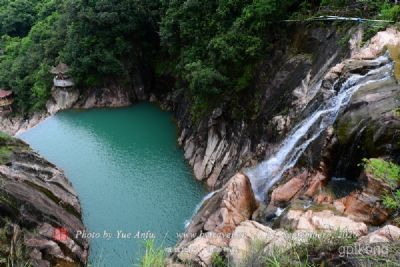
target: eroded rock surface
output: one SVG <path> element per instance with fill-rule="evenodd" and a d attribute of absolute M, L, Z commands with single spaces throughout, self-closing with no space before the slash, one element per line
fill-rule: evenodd
<path fill-rule="evenodd" d="M 181 262 L 195 262 L 203 266 L 208 266 L 211 262 L 211 257 L 213 253 L 218 252 L 228 245 L 232 233 L 240 223 L 249 219 L 257 207 L 257 204 L 248 179 L 245 175 L 238 173 L 230 179 L 226 185 L 206 200 L 185 231 L 184 237 L 180 242 L 177 248 L 178 253 L 174 256 Z"/>
<path fill-rule="evenodd" d="M 368 229 L 366 224 L 356 222 L 347 217 L 335 215 L 333 211 L 327 210 L 317 212 L 310 210 L 306 211 L 298 210 L 289 210 L 281 222 L 281 227 L 287 227 L 291 228 L 295 230 L 310 231 L 334 231 L 341 230 L 349 232 L 354 234 L 357 236 L 362 236 L 368 234 Z"/>
<path fill-rule="evenodd" d="M 76 235 L 77 231 L 85 231 L 81 216 L 81 209 L 78 197 L 74 189 L 61 170 L 32 151 L 27 144 L 19 140 L 1 135 L 0 140 L 0 147 L 3 152 L 0 164 L 0 212 L 1 216 L 0 223 L 0 231 L 9 232 L 1 239 L 0 243 L 5 243 L 8 249 L 0 251 L 2 257 L 14 257 L 16 248 L 25 252 L 18 260 L 30 261 L 33 266 L 55 266 L 59 264 L 70 264 L 67 266 L 83 266 L 87 263 L 88 251 L 88 241 Z"/>

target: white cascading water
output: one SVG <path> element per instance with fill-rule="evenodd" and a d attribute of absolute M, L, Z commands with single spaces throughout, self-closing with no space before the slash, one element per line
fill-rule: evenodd
<path fill-rule="evenodd" d="M 269 158 L 255 167 L 245 170 L 246 174 L 250 179 L 254 193 L 259 201 L 265 201 L 266 194 L 273 185 L 280 180 L 283 174 L 289 169 L 294 167 L 300 157 L 310 144 L 319 137 L 321 133 L 334 123 L 340 111 L 349 103 L 352 96 L 360 87 L 376 82 L 390 78 L 392 74 L 393 65 L 386 54 L 370 62 L 379 67 L 370 71 L 364 75 L 353 74 L 342 85 L 339 91 L 336 93 L 332 87 L 332 96 L 319 106 L 319 108 L 302 121 L 289 133 L 287 138 L 282 142 L 278 151 Z"/>
<path fill-rule="evenodd" d="M 193 214 L 192 215 L 190 219 L 186 220 L 185 220 L 184 224 L 185 226 L 185 230 L 189 226 L 194 217 L 198 212 L 203 205 L 204 203 L 221 190 L 221 189 L 214 191 L 207 194 L 196 207 Z"/>

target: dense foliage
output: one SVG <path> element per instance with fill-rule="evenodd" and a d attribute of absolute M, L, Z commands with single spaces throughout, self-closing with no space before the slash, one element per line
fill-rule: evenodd
<path fill-rule="evenodd" d="M 381 14 L 382 17 L 394 20 L 399 18 L 399 6 L 384 0 L 307 0 L 222 0 L 218 1 L 204 0 L 120 0 L 0 0 L 0 88 L 12 89 L 16 94 L 16 109 L 24 113 L 43 108 L 49 96 L 52 76 L 48 74 L 50 67 L 65 61 L 71 68 L 73 77 L 80 89 L 111 84 L 119 84 L 128 88 L 132 85 L 133 74 L 144 66 L 154 71 L 156 75 L 170 75 L 177 81 L 177 87 L 188 88 L 188 95 L 193 103 L 193 115 L 202 116 L 216 105 L 222 102 L 232 106 L 236 104 L 241 93 L 251 87 L 254 72 L 261 55 L 265 55 L 271 49 L 273 41 L 268 33 L 284 27 L 279 21 L 285 18 L 314 15 L 323 8 L 339 10 L 352 3 L 361 4 L 370 8 L 366 10 Z"/>

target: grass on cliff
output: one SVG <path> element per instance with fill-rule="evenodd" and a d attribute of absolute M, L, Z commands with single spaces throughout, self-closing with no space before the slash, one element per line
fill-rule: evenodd
<path fill-rule="evenodd" d="M 241 265 L 233 267 L 245 267 L 249 266 L 260 267 L 305 267 L 328 266 L 399 266 L 398 262 L 400 247 L 400 243 L 393 243 L 369 245 L 364 246 L 355 244 L 358 237 L 339 230 L 337 231 L 312 235 L 303 243 L 296 242 L 288 249 L 279 249 L 272 251 L 266 251 L 264 247 L 258 242 L 253 243 L 246 258 Z M 372 249 L 372 253 L 368 252 Z"/>
<path fill-rule="evenodd" d="M 352 245 L 356 240 L 355 236 L 339 230 L 337 231 L 312 235 L 304 242 L 295 244 L 287 251 L 279 251 L 266 258 L 266 266 L 277 266 L 275 267 L 284 266 L 322 266 L 328 263 L 328 255 L 336 255 L 341 247 Z"/>
<path fill-rule="evenodd" d="M 371 174 L 376 178 L 383 181 L 387 182 L 390 185 L 396 187 L 400 181 L 400 166 L 394 163 L 380 159 L 363 159 L 363 164 L 366 171 L 367 172 Z"/>
<path fill-rule="evenodd" d="M 145 241 L 145 253 L 140 262 L 139 266 L 142 267 L 162 267 L 166 266 L 166 254 L 164 249 L 162 246 L 158 246 L 156 245 L 154 239 L 150 239 Z"/>
<path fill-rule="evenodd" d="M 395 220 L 399 220 L 400 208 L 400 191 L 399 187 L 400 181 L 400 166 L 394 163 L 380 159 L 364 159 L 363 164 L 365 171 L 373 175 L 375 178 L 383 181 L 390 185 L 394 189 L 389 192 L 382 192 L 382 202 L 385 208 L 389 209 L 392 213 Z"/>
<path fill-rule="evenodd" d="M 9 218 L 3 218 L 0 220 L 0 224 L 4 226 L 0 230 L 0 267 L 30 267 L 31 265 L 30 261 L 26 257 L 29 252 L 23 243 L 23 238 L 20 233 L 15 239 L 15 229 L 13 233 L 8 233 L 7 227 L 11 226 Z"/>
<path fill-rule="evenodd" d="M 5 164 L 9 159 L 12 153 L 12 147 L 14 143 L 14 138 L 5 133 L 4 133 L 0 131 L 0 164 Z"/>

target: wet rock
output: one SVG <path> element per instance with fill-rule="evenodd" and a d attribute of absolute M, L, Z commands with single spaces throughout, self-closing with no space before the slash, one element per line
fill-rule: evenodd
<path fill-rule="evenodd" d="M 360 87 L 353 95 L 348 106 L 338 118 L 335 128 L 335 132 L 338 142 L 335 149 L 337 154 L 336 156 L 338 165 L 333 168 L 340 170 L 339 176 L 346 177 L 357 178 L 362 169 L 358 165 L 362 160 L 362 158 L 367 158 L 395 154 L 400 148 L 400 143 L 392 141 L 400 128 L 400 118 L 396 116 L 394 111 L 398 108 L 399 104 L 398 100 L 400 96 L 400 92 L 397 80 L 393 77 L 388 77 L 387 79 L 369 82 Z M 381 55 L 385 52 L 388 45 L 400 45 L 400 32 L 393 29 L 379 32 L 365 48 L 353 53 L 352 59 L 345 61 L 344 74 L 348 72 L 364 74 L 370 68 L 379 63 L 379 61 L 374 63 L 370 60 L 365 60 Z M 381 69 L 381 72 L 390 72 L 394 70 Z"/>
<path fill-rule="evenodd" d="M 290 127 L 291 122 L 289 116 L 277 116 L 272 119 L 272 123 L 276 129 L 277 133 L 281 135 L 287 132 Z"/>

